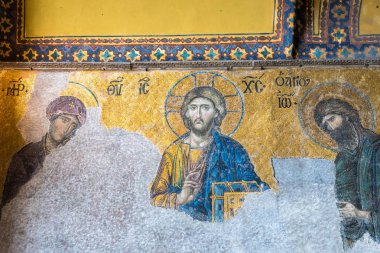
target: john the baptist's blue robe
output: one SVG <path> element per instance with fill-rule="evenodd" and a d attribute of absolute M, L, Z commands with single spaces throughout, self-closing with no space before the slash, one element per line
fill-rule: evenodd
<path fill-rule="evenodd" d="M 342 237 L 353 242 L 359 239 L 367 230 L 375 241 L 380 242 L 380 136 L 372 133 L 366 133 L 359 146 L 357 153 L 353 154 L 346 152 L 340 152 L 335 160 L 336 168 L 336 185 L 335 183 L 337 198 L 340 201 L 346 201 L 351 203 L 361 210 L 370 212 L 371 219 L 367 220 L 352 218 L 345 218 L 342 222 Z"/>

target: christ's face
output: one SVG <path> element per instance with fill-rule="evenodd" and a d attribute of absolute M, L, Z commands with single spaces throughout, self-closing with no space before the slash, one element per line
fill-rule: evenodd
<path fill-rule="evenodd" d="M 72 136 L 79 125 L 79 122 L 76 116 L 66 114 L 62 114 L 53 120 L 51 122 L 49 130 L 49 134 L 52 140 L 59 144 L 62 143 L 67 140 Z"/>
<path fill-rule="evenodd" d="M 207 98 L 199 97 L 192 100 L 188 106 L 186 114 L 186 117 L 190 120 L 191 130 L 194 132 L 202 135 L 208 132 L 214 125 L 214 119 L 217 117 L 218 113 L 212 101 Z"/>

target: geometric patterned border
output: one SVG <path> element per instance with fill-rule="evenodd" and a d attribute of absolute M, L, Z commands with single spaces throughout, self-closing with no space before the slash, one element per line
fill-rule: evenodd
<path fill-rule="evenodd" d="M 327 60 L 328 59 L 344 59 L 348 60 L 357 59 L 380 59 L 380 35 L 359 35 L 360 9 L 362 0 L 349 0 L 345 1 L 337 0 L 320 0 L 321 2 L 320 29 L 322 36 L 320 39 L 315 37 L 305 36 L 313 33 L 312 26 L 310 26 L 310 20 L 313 20 L 312 12 L 306 12 L 306 16 L 303 20 L 302 18 L 297 31 L 302 30 L 305 35 L 299 37 L 298 46 L 297 50 L 299 59 Z M 300 0 L 296 10 L 297 16 L 299 16 L 303 13 L 302 5 L 312 5 L 312 1 L 308 0 Z"/>
<path fill-rule="evenodd" d="M 328 40 L 328 20 L 329 6 L 330 0 L 320 0 L 319 9 L 319 17 L 318 15 L 319 23 L 319 30 L 318 34 L 314 34 L 314 16 L 313 18 L 314 12 L 314 1 L 305 1 L 305 11 L 306 15 L 303 16 L 305 20 L 304 23 L 306 29 L 303 29 L 303 34 L 302 41 L 310 43 L 326 43 Z"/>
<path fill-rule="evenodd" d="M 99 36 L 84 37 L 80 36 L 62 36 L 56 37 L 52 36 L 36 37 L 27 37 L 25 30 L 25 0 L 17 0 L 17 34 L 16 43 L 23 45 L 37 45 L 56 46 L 68 44 L 75 45 L 82 45 L 89 44 L 93 46 L 129 46 L 144 45 L 148 46 L 157 45 L 216 45 L 223 44 L 227 45 L 231 44 L 260 43 L 282 43 L 282 37 L 284 24 L 281 22 L 284 14 L 284 0 L 274 0 L 273 12 L 274 14 L 273 31 L 270 33 L 248 33 L 226 34 L 200 34 L 178 35 L 150 35 L 108 36 L 105 35 Z"/>
<path fill-rule="evenodd" d="M 351 0 L 351 4 L 350 2 L 351 7 L 350 16 L 354 17 L 358 17 L 351 20 L 350 29 L 350 39 L 351 43 L 355 45 L 363 44 L 379 44 L 380 38 L 380 34 L 376 34 L 362 35 L 361 36 L 359 27 L 360 17 L 360 13 L 362 4 L 362 0 Z"/>
<path fill-rule="evenodd" d="M 0 61 L 26 62 L 150 62 L 173 61 L 214 61 L 227 60 L 231 61 L 250 60 L 292 59 L 293 50 L 294 4 L 292 0 L 276 0 L 274 29 L 272 34 L 246 34 L 212 35 L 161 36 L 133 37 L 100 37 L 96 38 L 90 37 L 62 37 L 29 38 L 24 36 L 24 0 L 0 0 L 1 7 L 0 12 L 1 16 L 0 25 Z"/>
<path fill-rule="evenodd" d="M 318 68 L 338 66 L 355 67 L 380 67 L 380 59 L 340 59 L 318 60 L 308 60 L 290 59 L 288 60 L 266 60 L 244 61 L 177 61 L 155 62 L 96 62 L 98 63 L 90 62 L 0 62 L 0 69 L 16 70 L 104 70 L 116 70 L 120 71 L 139 70 L 143 70 L 147 71 L 152 70 L 181 69 L 197 69 L 212 68 L 225 69 L 229 71 L 240 68 L 259 69 L 271 69 L 281 67 L 291 68 L 294 67 L 298 68 L 312 66 L 317 66 Z"/>
<path fill-rule="evenodd" d="M 63 63 L 147 63 L 184 62 L 196 62 L 199 67 L 201 62 L 206 62 L 210 67 L 212 62 L 229 62 L 234 63 L 244 61 L 269 61 L 308 60 L 319 61 L 340 59 L 345 60 L 375 60 L 380 59 L 380 34 L 364 35 L 359 34 L 360 11 L 362 0 L 320 0 L 318 33 L 313 31 L 313 0 L 276 0 L 276 22 L 273 33 L 264 35 L 252 34 L 248 35 L 188 36 L 175 37 L 169 36 L 139 38 L 135 37 L 69 38 L 26 38 L 24 34 L 23 13 L 23 0 L 0 0 L 0 62 Z"/>

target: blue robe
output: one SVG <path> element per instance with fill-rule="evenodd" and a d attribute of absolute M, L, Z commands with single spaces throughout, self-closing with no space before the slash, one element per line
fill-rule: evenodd
<path fill-rule="evenodd" d="M 351 203 L 361 210 L 370 212 L 371 216 L 370 220 L 365 220 L 353 218 L 346 218 L 342 220 L 342 236 L 345 242 L 348 240 L 353 242 L 361 238 L 363 234 L 367 231 L 375 241 L 380 242 L 380 136 L 373 133 L 366 133 L 360 144 L 356 154 L 351 154 L 340 152 L 335 160 L 336 168 L 336 185 L 335 183 L 337 198 L 340 201 L 346 201 Z"/>
<path fill-rule="evenodd" d="M 253 184 L 249 186 L 251 191 L 259 191 L 269 189 L 269 186 L 260 179 L 254 171 L 254 167 L 251 162 L 248 154 L 241 144 L 229 137 L 212 130 L 213 142 L 210 144 L 206 159 L 207 159 L 207 163 L 204 174 L 204 178 L 202 186 L 200 190 L 193 200 L 177 208 L 197 220 L 206 221 L 212 221 L 212 199 L 211 201 L 212 183 L 218 182 L 256 181 L 261 187 L 261 189 Z M 181 192 L 181 187 L 175 186 L 168 182 L 167 192 L 177 194 Z M 186 134 L 180 137 L 175 143 L 183 140 L 190 134 Z M 215 221 L 223 221 L 223 217 L 215 217 Z M 152 190 L 152 195 L 154 198 L 154 184 Z"/>

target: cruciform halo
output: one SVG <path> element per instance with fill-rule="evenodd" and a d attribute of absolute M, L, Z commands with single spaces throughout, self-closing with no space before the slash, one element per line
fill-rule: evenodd
<path fill-rule="evenodd" d="M 201 71 L 192 73 L 178 80 L 169 91 L 166 97 L 165 104 L 165 116 L 167 124 L 173 133 L 178 137 L 188 132 L 183 122 L 180 114 L 180 110 L 186 94 L 192 89 L 196 87 L 207 86 L 214 88 L 221 92 L 226 102 L 227 114 L 221 126 L 222 132 L 229 136 L 235 133 L 240 126 L 244 116 L 244 103 L 242 94 L 236 84 L 227 78 L 218 73 L 206 71 Z"/>

